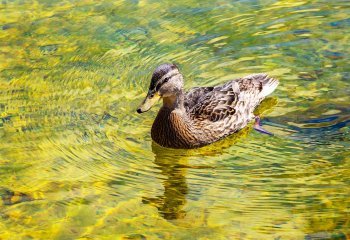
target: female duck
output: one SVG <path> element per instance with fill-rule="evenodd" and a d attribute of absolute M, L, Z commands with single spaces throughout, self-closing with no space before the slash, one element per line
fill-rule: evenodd
<path fill-rule="evenodd" d="M 212 143 L 238 131 L 246 126 L 251 120 L 255 119 L 253 112 L 260 102 L 268 95 L 274 91 L 278 84 L 278 81 L 263 74 L 256 74 L 230 81 L 222 85 L 211 87 L 195 87 L 186 92 L 183 89 L 184 82 L 183 77 L 179 70 L 175 64 L 161 64 L 153 73 L 148 93 L 145 99 L 141 105 L 137 110 L 138 114 L 148 111 L 156 102 L 159 98 L 163 98 L 163 105 L 159 111 L 152 127 L 151 134 L 153 140 L 163 147 L 176 148 L 197 148 Z M 256 124 L 257 130 L 264 131 Z"/>

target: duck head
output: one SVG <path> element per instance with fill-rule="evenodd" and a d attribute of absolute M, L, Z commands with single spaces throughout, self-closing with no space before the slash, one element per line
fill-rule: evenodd
<path fill-rule="evenodd" d="M 137 110 L 138 113 L 142 113 L 147 111 L 162 97 L 164 104 L 173 102 L 177 97 L 179 93 L 182 93 L 183 85 L 183 77 L 178 68 L 175 64 L 166 63 L 161 65 L 156 68 L 152 76 L 151 82 L 149 88 L 147 96 Z"/>

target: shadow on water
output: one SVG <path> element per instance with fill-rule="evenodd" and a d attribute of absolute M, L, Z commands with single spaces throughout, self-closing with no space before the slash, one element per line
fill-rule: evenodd
<path fill-rule="evenodd" d="M 323 104 L 316 107 L 308 109 L 305 111 L 297 111 L 281 117 L 269 118 L 264 120 L 264 124 L 280 128 L 287 132 L 287 131 L 291 132 L 290 137 L 291 139 L 311 144 L 326 145 L 331 144 L 335 141 L 346 141 L 349 135 L 350 115 L 350 111 L 348 107 L 344 106 L 328 104 Z"/>

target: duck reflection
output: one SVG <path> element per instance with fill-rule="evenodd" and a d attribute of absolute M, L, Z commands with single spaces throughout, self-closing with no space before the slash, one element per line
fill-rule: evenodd
<path fill-rule="evenodd" d="M 161 147 L 154 143 L 152 145 L 152 150 L 155 155 L 155 159 L 154 163 L 158 166 L 161 171 L 161 175 L 164 176 L 163 183 L 164 188 L 164 192 L 161 196 L 157 196 L 153 198 L 143 198 L 143 203 L 148 203 L 156 206 L 159 212 L 165 219 L 169 220 L 180 219 L 185 216 L 185 212 L 183 208 L 186 202 L 186 196 L 188 192 L 188 185 L 186 181 L 187 163 L 186 150 L 180 150 L 166 149 Z"/>
<path fill-rule="evenodd" d="M 186 180 L 187 170 L 189 168 L 194 169 L 212 168 L 214 167 L 205 165 L 201 166 L 189 166 L 188 161 L 191 156 L 198 156 L 205 157 L 219 155 L 229 148 L 242 138 L 245 138 L 252 129 L 253 127 L 249 126 L 236 133 L 222 140 L 201 148 L 195 149 L 176 149 L 164 148 L 153 142 L 152 143 L 152 151 L 155 155 L 155 160 L 154 162 L 161 171 L 162 179 L 162 183 L 164 187 L 164 191 L 162 195 L 154 197 L 143 197 L 142 202 L 146 204 L 150 204 L 154 205 L 165 219 L 170 220 L 180 219 L 185 217 L 186 213 L 183 209 L 186 202 L 186 195 L 188 194 L 189 188 Z M 260 115 L 269 110 L 272 106 L 276 105 L 277 101 L 275 98 L 266 98 L 258 108 L 257 111 Z"/>
<path fill-rule="evenodd" d="M 152 142 L 152 150 L 155 155 L 155 163 L 161 171 L 164 189 L 164 191 L 162 195 L 151 198 L 147 197 L 143 197 L 143 203 L 147 204 L 151 204 L 155 206 L 163 217 L 168 220 L 180 219 L 185 217 L 186 213 L 183 209 L 186 202 L 186 197 L 189 188 L 186 180 L 187 168 L 196 169 L 214 168 L 210 166 L 205 165 L 201 166 L 188 166 L 188 160 L 190 156 L 212 156 L 224 153 L 222 152 L 243 137 L 246 137 L 251 128 L 249 127 L 221 141 L 199 149 L 185 150 L 164 148 Z"/>

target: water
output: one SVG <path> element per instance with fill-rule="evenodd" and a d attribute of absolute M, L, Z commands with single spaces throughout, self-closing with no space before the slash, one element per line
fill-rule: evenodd
<path fill-rule="evenodd" d="M 44 1 L 3 0 L 0 4 L 0 197 L 0 234 L 3 239 L 253 239 L 350 239 L 350 136 L 350 69 L 348 60 L 350 45 L 350 1 L 252 1 L 196 1 L 190 0 L 168 1 Z M 140 116 L 134 111 L 145 95 L 153 69 L 162 62 L 175 62 L 186 77 L 186 87 L 220 84 L 233 78 L 259 72 L 265 72 L 281 81 L 263 116 L 263 123 L 268 130 L 275 133 L 274 138 L 247 129 L 226 140 L 201 149 L 182 151 L 163 149 L 151 143 L 150 132 L 158 107 Z"/>

